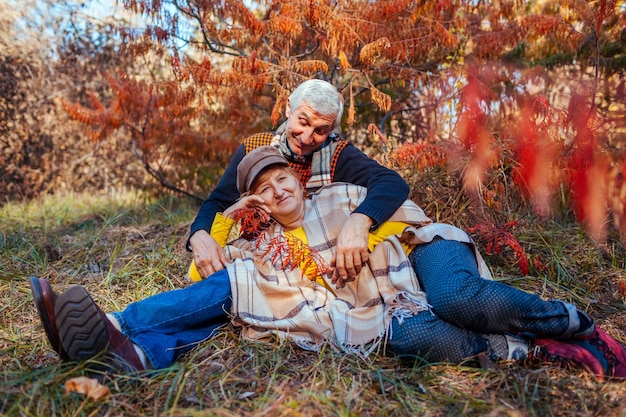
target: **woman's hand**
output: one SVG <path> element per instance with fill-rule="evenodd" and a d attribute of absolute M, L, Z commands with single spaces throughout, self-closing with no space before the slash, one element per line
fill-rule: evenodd
<path fill-rule="evenodd" d="M 250 208 L 256 209 L 261 215 L 261 220 L 265 222 L 269 221 L 271 213 L 267 206 L 264 204 L 263 200 L 260 196 L 252 194 L 253 195 L 242 196 L 237 202 L 232 205 L 222 213 L 226 217 L 233 219 L 235 219 L 238 211 L 243 209 Z"/>

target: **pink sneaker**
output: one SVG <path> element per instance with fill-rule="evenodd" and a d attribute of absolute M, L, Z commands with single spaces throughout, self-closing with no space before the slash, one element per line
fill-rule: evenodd
<path fill-rule="evenodd" d="M 529 358 L 558 364 L 563 367 L 569 366 L 582 369 L 594 374 L 602 381 L 607 374 L 607 368 L 605 363 L 596 354 L 582 346 L 585 342 L 578 342 L 574 343 L 553 339 L 536 339 L 532 349 L 529 353 Z"/>
<path fill-rule="evenodd" d="M 599 355 L 603 356 L 608 365 L 608 369 L 607 376 L 618 379 L 626 379 L 626 350 L 622 344 L 609 335 L 603 330 L 596 325 L 591 333 L 587 336 L 575 338 L 572 342 L 575 343 L 578 341 L 586 341 L 590 346 L 586 347 L 591 351 L 597 351 Z"/>

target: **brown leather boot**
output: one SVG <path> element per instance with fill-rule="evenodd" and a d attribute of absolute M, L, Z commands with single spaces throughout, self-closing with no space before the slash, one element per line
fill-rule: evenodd
<path fill-rule="evenodd" d="M 70 360 L 75 361 L 82 361 L 93 358 L 102 358 L 109 370 L 125 372 L 134 372 L 146 369 L 137 353 L 131 340 L 116 328 L 97 305 L 83 286 L 73 286 L 59 296 L 55 304 L 55 312 L 59 338 Z"/>

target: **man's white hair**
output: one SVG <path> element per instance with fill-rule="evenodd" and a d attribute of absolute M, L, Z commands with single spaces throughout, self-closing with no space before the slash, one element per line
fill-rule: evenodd
<path fill-rule="evenodd" d="M 293 91 L 289 97 L 289 104 L 292 111 L 294 111 L 304 103 L 308 105 L 315 111 L 324 116 L 336 116 L 333 128 L 334 131 L 340 124 L 344 106 L 342 96 L 333 85 L 326 81 L 318 79 L 313 79 L 305 81 L 301 84 Z"/>

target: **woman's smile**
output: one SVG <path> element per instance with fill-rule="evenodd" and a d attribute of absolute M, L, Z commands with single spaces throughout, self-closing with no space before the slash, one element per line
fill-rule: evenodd
<path fill-rule="evenodd" d="M 299 227 L 304 217 L 304 211 L 303 188 L 299 181 L 300 180 L 283 167 L 271 170 L 260 176 L 258 184 L 253 192 L 261 197 L 271 216 L 288 229 L 295 227 Z"/>
<path fill-rule="evenodd" d="M 289 200 L 291 196 L 287 195 L 289 196 L 286 196 L 280 199 L 277 204 L 280 205 L 286 202 L 288 201 L 286 200 Z"/>

